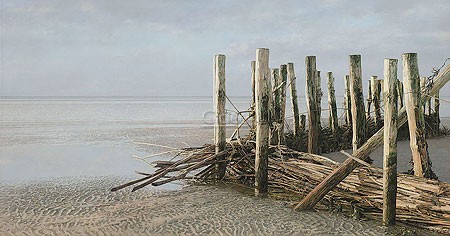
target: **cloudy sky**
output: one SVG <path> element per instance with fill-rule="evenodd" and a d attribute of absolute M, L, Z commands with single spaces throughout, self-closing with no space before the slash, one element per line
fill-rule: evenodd
<path fill-rule="evenodd" d="M 254 60 L 256 47 L 266 47 L 270 49 L 270 65 L 275 68 L 284 63 L 294 62 L 299 84 L 299 91 L 304 91 L 304 58 L 308 55 L 317 55 L 318 70 L 333 72 L 336 78 L 337 95 L 342 94 L 342 79 L 348 70 L 348 54 L 361 54 L 364 80 L 369 79 L 371 75 L 382 76 L 384 58 L 400 58 L 403 52 L 417 52 L 419 56 L 420 71 L 422 75 L 429 75 L 432 67 L 440 65 L 450 54 L 450 0 L 433 0 L 425 1 L 405 0 L 353 1 L 347 0 L 293 1 L 187 0 L 129 0 L 82 0 L 78 1 L 60 0 L 1 0 L 1 63 L 0 96 L 164 96 L 183 95 L 206 96 L 212 93 L 212 66 L 214 54 L 223 53 L 227 55 L 227 90 L 230 95 L 250 95 L 250 61 Z"/>

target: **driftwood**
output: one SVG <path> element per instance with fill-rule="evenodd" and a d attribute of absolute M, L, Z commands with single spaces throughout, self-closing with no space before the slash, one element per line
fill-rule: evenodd
<path fill-rule="evenodd" d="M 225 150 L 215 155 L 214 145 L 206 145 L 200 148 L 190 148 L 181 150 L 185 157 L 175 161 L 167 161 L 153 163 L 159 168 L 153 173 L 139 173 L 145 177 L 112 189 L 114 191 L 133 185 L 133 191 L 151 184 L 155 186 L 182 179 L 187 179 L 203 181 L 215 181 L 216 170 L 214 166 L 221 161 L 218 157 L 224 157 L 227 164 L 226 173 L 223 181 L 238 183 L 253 187 L 255 176 L 255 145 L 254 141 L 243 139 L 227 143 Z M 270 146 L 269 165 L 268 172 L 269 196 L 280 199 L 289 200 L 294 205 L 340 164 L 322 156 L 296 151 L 284 146 L 278 146 Z M 450 230 L 450 184 L 442 182 L 404 174 L 398 174 L 397 213 L 397 221 L 427 229 L 443 232 Z M 350 211 L 354 214 L 370 218 L 381 218 L 382 212 L 383 174 L 382 169 L 366 166 L 362 166 L 353 171 L 350 175 L 320 201 L 317 207 L 325 209 Z"/>

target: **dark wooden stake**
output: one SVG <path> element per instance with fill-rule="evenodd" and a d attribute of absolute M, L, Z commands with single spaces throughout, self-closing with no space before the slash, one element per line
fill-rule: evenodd
<path fill-rule="evenodd" d="M 329 126 L 331 129 L 335 138 L 336 138 L 338 127 L 338 120 L 337 109 L 335 93 L 334 84 L 334 78 L 332 72 L 328 72 L 327 75 L 328 93 L 329 113 Z"/>
<path fill-rule="evenodd" d="M 317 79 L 316 60 L 316 56 L 307 56 L 305 60 L 306 70 L 306 93 L 308 113 L 309 132 L 308 133 L 308 153 L 319 154 L 319 145 L 318 141 L 320 129 L 319 117 L 320 113 L 318 112 L 317 105 L 317 91 L 318 91 L 316 83 Z"/>
<path fill-rule="evenodd" d="M 364 101 L 362 85 L 361 55 L 352 55 L 349 57 L 350 67 L 350 90 L 352 118 L 353 140 L 353 150 L 356 151 L 366 140 L 366 121 L 364 105 Z"/>
<path fill-rule="evenodd" d="M 297 94 L 296 81 L 295 73 L 294 68 L 294 64 L 292 63 L 288 63 L 287 66 L 287 72 L 291 90 L 291 102 L 293 115 L 294 129 L 294 136 L 296 137 L 296 141 L 300 139 L 300 122 L 299 111 Z"/>

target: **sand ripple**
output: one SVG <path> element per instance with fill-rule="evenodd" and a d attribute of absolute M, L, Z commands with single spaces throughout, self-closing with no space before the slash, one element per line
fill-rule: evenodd
<path fill-rule="evenodd" d="M 0 189 L 0 235 L 383 235 L 387 230 L 372 221 L 361 221 L 325 212 L 296 212 L 286 207 L 280 202 L 248 196 L 231 189 L 208 186 L 190 186 L 178 191 L 159 192 L 147 190 L 134 193 L 123 191 L 112 193 L 108 191 L 112 186 L 123 183 L 124 179 L 96 177 L 98 178 L 64 178 L 52 181 L 45 181 L 14 185 L 1 184 Z"/>

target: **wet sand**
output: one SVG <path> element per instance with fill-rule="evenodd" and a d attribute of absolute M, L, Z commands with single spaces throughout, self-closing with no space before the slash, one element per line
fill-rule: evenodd
<path fill-rule="evenodd" d="M 178 191 L 156 191 L 147 189 L 133 193 L 122 191 L 112 193 L 107 190 L 113 186 L 126 180 L 118 177 L 92 177 L 90 178 L 61 178 L 50 181 L 38 181 L 12 185 L 4 184 L 0 185 L 0 235 L 7 235 L 384 235 L 391 231 L 373 221 L 363 221 L 350 218 L 335 213 L 321 212 L 297 212 L 289 208 L 282 202 L 253 197 L 223 186 L 188 186 Z M 416 235 L 409 231 L 409 235 Z"/>

